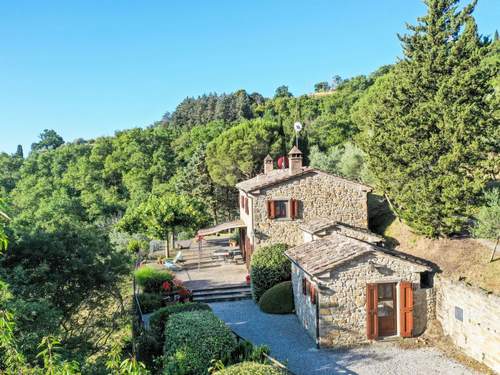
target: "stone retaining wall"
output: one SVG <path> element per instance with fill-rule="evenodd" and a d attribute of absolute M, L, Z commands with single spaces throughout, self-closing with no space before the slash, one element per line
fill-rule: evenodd
<path fill-rule="evenodd" d="M 469 286 L 463 282 L 453 281 L 437 276 L 435 281 L 436 293 L 436 316 L 441 324 L 446 335 L 450 336 L 451 340 L 468 355 L 483 363 L 500 374 L 500 297 L 486 292 L 478 288 Z"/>

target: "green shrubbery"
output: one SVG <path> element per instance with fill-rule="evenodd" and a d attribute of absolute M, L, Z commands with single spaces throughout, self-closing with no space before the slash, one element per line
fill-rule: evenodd
<path fill-rule="evenodd" d="M 167 306 L 159 309 L 153 313 L 150 317 L 150 330 L 154 335 L 158 342 L 164 342 L 164 336 L 165 326 L 170 317 L 174 314 L 183 312 L 198 311 L 202 310 L 205 311 L 211 311 L 211 308 L 207 304 L 196 302 L 189 302 L 185 303 L 178 303 Z"/>
<path fill-rule="evenodd" d="M 294 308 L 294 303 L 293 290 L 291 281 L 286 281 L 278 284 L 274 286 L 265 292 L 261 297 L 259 301 L 259 305 L 262 311 L 273 314 L 288 314 L 293 312 Z"/>
<path fill-rule="evenodd" d="M 157 310 L 162 307 L 162 299 L 161 295 L 153 293 L 141 293 L 137 295 L 138 300 L 140 304 L 141 310 L 143 314 L 151 313 Z"/>
<path fill-rule="evenodd" d="M 168 319 L 165 329 L 165 344 L 164 348 L 165 358 L 165 364 L 164 373 L 171 375 L 206 375 L 212 360 L 222 360 L 228 358 L 235 349 L 237 345 L 235 338 L 229 328 L 218 318 L 210 311 L 193 311 L 174 314 Z"/>
<path fill-rule="evenodd" d="M 284 253 L 287 248 L 285 244 L 277 244 L 260 248 L 253 254 L 251 264 L 251 272 L 252 294 L 253 298 L 257 303 L 266 290 L 283 281 L 291 280 L 291 263 L 288 258 L 285 257 Z"/>
<path fill-rule="evenodd" d="M 174 278 L 174 276 L 170 271 L 158 269 L 150 266 L 142 266 L 135 271 L 134 275 L 138 284 L 138 285 L 142 287 L 145 293 L 160 293 L 162 285 L 165 281 L 172 282 Z"/>
<path fill-rule="evenodd" d="M 284 375 L 284 372 L 270 365 L 262 364 L 254 362 L 241 362 L 243 363 L 236 364 L 216 372 L 215 375 Z"/>

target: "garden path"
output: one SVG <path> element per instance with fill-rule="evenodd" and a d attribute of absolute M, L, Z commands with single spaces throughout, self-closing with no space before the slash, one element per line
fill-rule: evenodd
<path fill-rule="evenodd" d="M 477 373 L 452 360 L 435 348 L 403 349 L 391 343 L 376 343 L 372 345 L 348 350 L 338 351 L 324 349 L 318 350 L 314 341 L 301 326 L 295 315 L 272 315 L 261 312 L 257 305 L 250 300 L 216 303 L 210 304 L 215 314 L 227 323 L 236 333 L 254 343 L 268 345 L 271 350 L 271 355 L 286 364 L 293 373 L 297 375 L 364 374 L 393 374 L 404 375 L 433 374 L 466 375 Z"/>

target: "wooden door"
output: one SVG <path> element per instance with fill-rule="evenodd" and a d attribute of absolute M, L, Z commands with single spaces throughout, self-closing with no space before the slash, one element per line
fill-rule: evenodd
<path fill-rule="evenodd" d="M 378 330 L 378 336 L 390 336 L 395 335 L 397 330 L 396 319 L 396 283 L 382 283 L 377 285 L 377 308 Z"/>
<path fill-rule="evenodd" d="M 377 307 L 378 296 L 377 284 L 367 284 L 366 299 L 366 308 L 367 320 L 366 324 L 367 328 L 367 335 L 368 339 L 374 339 L 378 337 L 378 330 Z"/>
<path fill-rule="evenodd" d="M 401 282 L 400 285 L 400 335 L 403 337 L 411 337 L 413 328 L 413 295 L 412 284 L 409 282 Z"/>
<path fill-rule="evenodd" d="M 253 248 L 250 242 L 250 240 L 248 236 L 245 236 L 245 257 L 247 268 L 248 269 L 250 269 L 250 265 Z"/>

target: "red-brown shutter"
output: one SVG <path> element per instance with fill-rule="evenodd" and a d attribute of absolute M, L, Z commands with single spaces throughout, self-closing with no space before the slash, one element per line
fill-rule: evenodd
<path fill-rule="evenodd" d="M 315 286 L 312 282 L 310 285 L 310 300 L 313 305 L 316 304 L 316 291 Z"/>
<path fill-rule="evenodd" d="M 268 203 L 268 216 L 270 219 L 274 219 L 276 215 L 275 212 L 275 202 L 273 200 L 269 200 Z"/>
<path fill-rule="evenodd" d="M 295 200 L 293 198 L 289 200 L 290 212 L 290 217 L 293 221 L 296 217 L 295 204 L 294 205 Z"/>
<path fill-rule="evenodd" d="M 374 339 L 378 337 L 378 320 L 377 311 L 378 295 L 377 284 L 367 284 L 366 297 L 366 308 L 367 320 L 366 324 L 367 328 L 367 335 L 368 339 Z"/>
<path fill-rule="evenodd" d="M 400 331 L 401 337 L 411 337 L 413 328 L 413 295 L 412 284 L 409 282 L 401 282 L 400 285 Z"/>
<path fill-rule="evenodd" d="M 296 219 L 298 216 L 298 203 L 299 201 L 295 199 L 291 199 L 290 202 L 290 215 L 291 219 Z"/>

